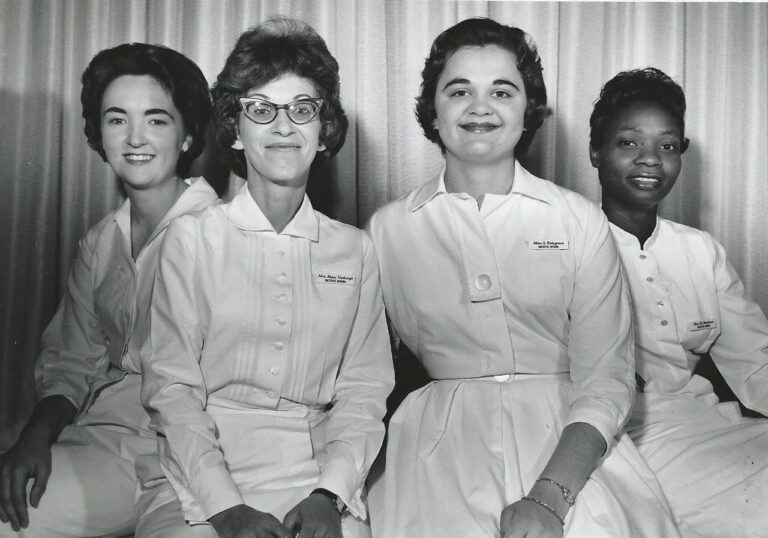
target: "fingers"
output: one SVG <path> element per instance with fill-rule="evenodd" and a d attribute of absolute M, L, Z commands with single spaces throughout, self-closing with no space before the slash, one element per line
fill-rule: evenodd
<path fill-rule="evenodd" d="M 48 480 L 51 472 L 51 466 L 47 464 L 39 463 L 34 474 L 34 482 L 30 492 L 30 496 L 29 501 L 31 506 L 37 508 L 41 498 L 46 489 Z"/>
<path fill-rule="evenodd" d="M 0 475 L 0 504 L 7 519 L 10 523 L 14 531 L 20 530 L 21 526 L 21 521 L 17 512 L 17 504 L 14 494 L 16 490 L 18 468 L 12 468 L 8 465 L 3 465 Z M 23 470 L 23 474 L 26 475 L 26 470 Z"/>
<path fill-rule="evenodd" d="M 22 528 L 26 528 L 28 524 L 27 500 L 26 489 L 27 483 L 32 474 L 26 467 L 16 467 L 11 473 L 11 486 L 10 490 L 11 502 L 15 510 L 18 523 Z"/>
<path fill-rule="evenodd" d="M 300 530 L 301 522 L 301 518 L 299 510 L 295 507 L 289 511 L 284 518 L 283 525 L 289 530 L 295 533 Z"/>

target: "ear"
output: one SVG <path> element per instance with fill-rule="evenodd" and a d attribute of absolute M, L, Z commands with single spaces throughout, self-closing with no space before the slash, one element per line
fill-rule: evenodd
<path fill-rule="evenodd" d="M 683 138 L 681 145 L 680 151 L 681 155 L 686 152 L 689 147 L 690 141 L 688 138 Z"/>
<path fill-rule="evenodd" d="M 188 151 L 191 146 L 193 142 L 193 138 L 191 135 L 187 135 L 181 147 L 181 151 L 184 152 Z"/>
<path fill-rule="evenodd" d="M 231 147 L 236 150 L 244 150 L 244 146 L 240 139 L 239 133 L 236 138 L 232 144 Z"/>
<path fill-rule="evenodd" d="M 599 168 L 599 153 L 590 143 L 589 150 L 590 161 L 593 167 L 598 168 Z"/>
<path fill-rule="evenodd" d="M 327 148 L 325 144 L 321 142 L 320 141 L 317 148 L 317 152 L 321 152 L 326 150 Z"/>
<path fill-rule="evenodd" d="M 436 130 L 440 130 L 439 129 L 437 118 L 435 118 L 432 123 L 432 127 Z"/>

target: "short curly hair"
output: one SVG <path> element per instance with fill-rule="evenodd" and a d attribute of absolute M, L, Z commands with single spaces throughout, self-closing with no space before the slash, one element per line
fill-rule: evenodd
<path fill-rule="evenodd" d="M 648 102 L 657 104 L 670 112 L 679 123 L 681 138 L 681 153 L 687 149 L 689 141 L 684 135 L 686 102 L 684 93 L 680 85 L 662 71 L 653 67 L 624 71 L 617 74 L 602 87 L 599 98 L 595 103 L 590 119 L 590 146 L 597 149 L 603 144 L 606 127 L 616 114 L 631 104 L 638 102 Z"/>
<path fill-rule="evenodd" d="M 222 157 L 236 174 L 245 179 L 247 171 L 244 151 L 231 148 L 238 135 L 238 124 L 240 109 L 239 98 L 245 96 L 249 90 L 261 86 L 288 72 L 312 80 L 324 102 L 320 111 L 321 128 L 320 141 L 326 148 L 317 155 L 323 158 L 330 158 L 340 150 L 344 142 L 348 125 L 348 121 L 340 100 L 339 65 L 329 51 L 325 42 L 312 27 L 303 22 L 285 17 L 278 17 L 266 21 L 244 32 L 239 38 L 212 90 L 213 100 L 213 127 L 222 153 Z"/>
<path fill-rule="evenodd" d="M 193 138 L 190 147 L 180 155 L 176 169 L 178 174 L 186 176 L 192 163 L 201 153 L 205 146 L 204 134 L 210 119 L 211 111 L 211 101 L 208 83 L 198 66 L 191 60 L 175 50 L 162 46 L 143 43 L 128 43 L 100 51 L 95 55 L 83 73 L 81 99 L 83 117 L 85 121 L 84 131 L 89 145 L 106 161 L 106 155 L 103 147 L 101 128 L 101 108 L 103 95 L 111 82 L 122 75 L 147 75 L 153 77 L 170 95 L 175 106 L 181 114 L 185 132 Z"/>
<path fill-rule="evenodd" d="M 445 147 L 434 124 L 436 117 L 435 102 L 438 80 L 451 56 L 460 48 L 467 47 L 499 46 L 514 54 L 517 61 L 517 67 L 523 78 L 527 101 L 524 117 L 524 131 L 515 148 L 515 155 L 519 156 L 525 153 L 532 142 L 537 130 L 551 111 L 547 106 L 547 95 L 542 73 L 543 68 L 535 45 L 528 34 L 518 28 L 504 25 L 488 18 L 471 18 L 462 21 L 441 33 L 434 41 L 422 72 L 421 92 L 417 98 L 416 115 L 426 137 L 439 146 L 445 154 Z"/>

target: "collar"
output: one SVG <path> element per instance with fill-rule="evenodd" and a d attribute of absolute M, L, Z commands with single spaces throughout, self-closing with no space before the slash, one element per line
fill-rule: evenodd
<path fill-rule="evenodd" d="M 188 186 L 162 218 L 146 243 L 151 242 L 154 237 L 168 226 L 171 221 L 178 216 L 203 209 L 217 202 L 218 196 L 215 191 L 203 177 L 186 178 L 184 181 Z M 114 213 L 114 220 L 130 245 L 130 214 L 131 206 L 130 199 L 126 198 Z"/>
<path fill-rule="evenodd" d="M 228 205 L 227 211 L 230 221 L 237 227 L 244 230 L 256 232 L 271 232 L 276 233 L 273 227 L 259 206 L 252 197 L 247 187 L 247 183 L 244 183 L 239 192 Z M 315 242 L 319 241 L 319 222 L 308 197 L 305 193 L 302 203 L 293 218 L 279 235 L 286 235 L 304 238 Z"/>
<path fill-rule="evenodd" d="M 630 246 L 644 250 L 649 250 L 659 239 L 665 220 L 657 215 L 656 220 L 656 224 L 651 235 L 646 241 L 644 245 L 640 245 L 637 237 L 618 226 L 610 222 L 609 223 L 611 229 L 616 243 L 626 246 Z"/>
<path fill-rule="evenodd" d="M 555 204 L 552 194 L 553 186 L 551 182 L 537 177 L 529 172 L 516 160 L 513 184 L 509 193 L 503 196 L 522 195 L 551 205 Z M 442 194 L 447 194 L 444 177 L 446 172 L 444 167 L 441 173 L 417 189 L 414 193 L 409 206 L 411 212 L 417 211 L 433 199 Z"/>

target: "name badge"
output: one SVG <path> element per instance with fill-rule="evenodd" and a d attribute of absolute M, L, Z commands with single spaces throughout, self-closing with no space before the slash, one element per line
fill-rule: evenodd
<path fill-rule="evenodd" d="M 569 241 L 565 240 L 529 240 L 525 242 L 530 250 L 569 250 Z"/>
<path fill-rule="evenodd" d="M 314 282 L 324 284 L 333 284 L 354 286 L 356 278 L 354 275 L 339 273 L 324 272 L 315 274 Z"/>
<path fill-rule="evenodd" d="M 713 329 L 717 327 L 717 323 L 716 320 L 696 320 L 688 323 L 688 331 L 694 332 L 704 330 Z"/>

